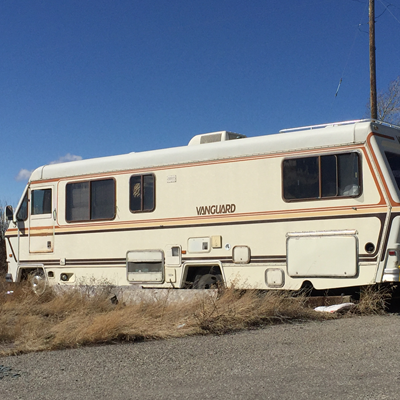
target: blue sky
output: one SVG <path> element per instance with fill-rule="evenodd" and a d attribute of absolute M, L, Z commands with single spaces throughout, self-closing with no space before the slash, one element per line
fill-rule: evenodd
<path fill-rule="evenodd" d="M 27 180 L 16 180 L 36 167 L 53 162 L 95 157 L 184 145 L 196 134 L 220 130 L 229 130 L 251 136 L 270 134 L 285 128 L 361 118 L 365 117 L 369 91 L 368 0 L 62 0 L 2 0 L 0 6 L 0 117 L 1 147 L 0 202 L 17 203 Z M 377 87 L 384 90 L 400 73 L 400 0 L 376 0 Z M 341 78 L 342 83 L 336 98 L 335 93 Z"/>

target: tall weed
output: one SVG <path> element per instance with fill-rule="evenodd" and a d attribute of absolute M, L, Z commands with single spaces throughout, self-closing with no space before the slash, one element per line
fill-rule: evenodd
<path fill-rule="evenodd" d="M 0 281 L 0 354 L 5 355 L 37 351 L 78 347 L 83 345 L 129 341 L 160 339 L 200 334 L 222 334 L 239 330 L 265 326 L 269 324 L 300 320 L 322 320 L 336 317 L 336 315 L 315 312 L 312 308 L 307 308 L 307 294 L 293 296 L 288 292 L 272 291 L 262 292 L 254 290 L 237 290 L 233 287 L 223 289 L 218 292 L 206 291 L 201 295 L 194 296 L 188 301 L 171 301 L 168 295 L 159 298 L 144 296 L 131 303 L 118 302 L 112 301 L 115 288 L 105 285 L 95 287 L 86 285 L 60 290 L 49 288 L 40 296 L 35 295 L 28 286 L 23 284 L 13 287 L 13 293 L 6 294 L 10 289 L 4 281 Z M 358 312 L 362 314 L 376 312 L 382 308 L 383 294 L 364 291 L 358 306 Z"/>

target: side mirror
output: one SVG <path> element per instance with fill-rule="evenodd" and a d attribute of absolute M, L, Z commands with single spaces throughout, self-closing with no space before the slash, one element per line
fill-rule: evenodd
<path fill-rule="evenodd" d="M 12 221 L 13 219 L 13 210 L 12 206 L 8 205 L 7 207 L 6 205 L 6 218 L 8 221 Z"/>

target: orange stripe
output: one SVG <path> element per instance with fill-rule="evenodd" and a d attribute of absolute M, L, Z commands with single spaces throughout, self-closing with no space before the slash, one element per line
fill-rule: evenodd
<path fill-rule="evenodd" d="M 377 169 L 382 182 L 384 186 L 386 192 L 389 198 L 390 203 L 392 206 L 400 203 L 395 202 L 391 195 L 385 179 L 382 171 L 378 161 L 372 145 L 371 140 L 373 136 L 377 136 L 394 140 L 394 138 L 392 137 L 380 134 L 377 134 L 373 132 L 372 132 L 368 135 L 367 140 L 368 144 Z M 378 148 L 379 146 L 377 142 Z"/>
<path fill-rule="evenodd" d="M 235 162 L 251 161 L 272 158 L 277 158 L 291 156 L 295 156 L 303 154 L 321 154 L 330 153 L 334 151 L 340 151 L 356 149 L 361 149 L 360 145 L 349 145 L 347 146 L 340 146 L 321 149 L 308 149 L 296 151 L 287 151 L 279 153 L 257 155 L 236 157 L 220 160 L 212 160 L 192 162 L 155 167 L 148 167 L 144 168 L 115 171 L 111 171 L 91 174 L 75 175 L 67 177 L 55 178 L 44 180 L 32 181 L 31 184 L 38 184 L 49 183 L 68 180 L 75 178 L 80 180 L 89 179 L 95 179 L 103 177 L 109 177 L 127 174 L 142 173 L 165 170 L 178 169 L 201 166 L 206 166 L 210 165 L 231 163 Z"/>
<path fill-rule="evenodd" d="M 123 229 L 144 227 L 175 226 L 183 223 L 190 224 L 205 225 L 211 223 L 233 223 L 261 221 L 271 221 L 279 219 L 288 220 L 295 218 L 303 218 L 303 219 L 320 217 L 320 218 L 332 216 L 343 217 L 350 215 L 356 215 L 360 210 L 364 214 L 362 218 L 386 212 L 386 206 L 371 206 L 365 205 L 363 206 L 358 206 L 356 210 L 349 206 L 343 207 L 334 207 L 327 209 L 321 209 L 281 211 L 250 213 L 245 213 L 233 215 L 194 216 L 153 220 L 130 221 L 118 222 L 73 224 L 69 225 L 56 226 L 55 230 L 59 233 L 75 231 L 95 231 L 101 229 L 112 229 L 118 227 Z M 42 236 L 53 233 L 53 226 L 35 227 L 30 228 L 30 235 L 35 236 Z M 17 232 L 16 228 L 6 231 L 11 234 Z"/>

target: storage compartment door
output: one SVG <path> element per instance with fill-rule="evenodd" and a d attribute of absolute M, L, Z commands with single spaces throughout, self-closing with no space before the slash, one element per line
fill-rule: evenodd
<path fill-rule="evenodd" d="M 162 250 L 149 250 L 147 251 L 129 251 L 127 254 L 127 279 L 131 282 L 147 282 L 162 283 L 164 280 L 164 255 Z"/>
<path fill-rule="evenodd" d="M 354 231 L 351 233 L 318 232 L 302 233 L 292 233 L 288 234 L 287 243 L 287 264 L 288 274 L 292 277 L 352 277 L 356 276 L 358 268 L 358 241 Z"/>

